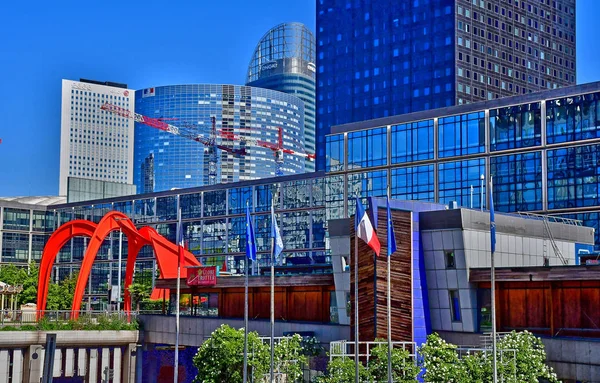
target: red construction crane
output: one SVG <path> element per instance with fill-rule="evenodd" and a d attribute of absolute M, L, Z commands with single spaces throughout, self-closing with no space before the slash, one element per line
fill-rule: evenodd
<path fill-rule="evenodd" d="M 270 149 L 273 153 L 275 158 L 275 162 L 277 166 L 276 175 L 279 176 L 283 175 L 283 166 L 284 160 L 283 153 L 287 154 L 307 158 L 312 161 L 315 159 L 315 155 L 284 148 L 283 137 L 283 131 L 282 127 L 277 127 L 278 131 L 278 140 L 276 144 L 244 136 L 240 136 L 232 133 L 229 130 L 225 131 L 221 130 L 219 131 L 221 136 L 224 140 L 238 141 L 242 141 L 254 146 Z M 251 129 L 246 128 L 242 130 L 253 131 Z"/>
<path fill-rule="evenodd" d="M 245 148 L 237 149 L 230 146 L 221 145 L 216 143 L 217 136 L 216 131 L 216 124 L 215 117 L 211 117 L 212 126 L 211 130 L 210 137 L 206 137 L 196 133 L 194 128 L 187 125 L 184 127 L 180 127 L 164 122 L 166 120 L 176 120 L 171 118 L 167 119 L 163 118 L 153 118 L 142 115 L 138 113 L 133 113 L 126 109 L 112 104 L 106 103 L 100 107 L 103 110 L 125 118 L 129 118 L 139 123 L 179 136 L 198 142 L 207 147 L 209 160 L 209 184 L 216 184 L 217 167 L 216 160 L 217 162 L 216 148 L 237 156 L 243 156 L 247 154 Z"/>
<path fill-rule="evenodd" d="M 277 167 L 276 174 L 278 176 L 283 175 L 284 153 L 290 155 L 302 157 L 314 161 L 315 155 L 284 148 L 283 137 L 283 129 L 278 126 L 278 142 L 275 144 L 250 137 L 237 135 L 233 133 L 231 128 L 221 129 L 217 130 L 215 117 L 211 117 L 212 126 L 209 138 L 202 136 L 165 122 L 165 118 L 153 118 L 134 113 L 128 110 L 112 104 L 107 103 L 102 105 L 101 109 L 118 115 L 126 118 L 130 118 L 137 122 L 145 125 L 199 142 L 208 147 L 209 153 L 209 176 L 212 180 L 216 180 L 216 148 L 238 156 L 243 156 L 247 154 L 245 148 L 236 149 L 229 145 L 217 144 L 217 131 L 219 132 L 219 136 L 222 140 L 244 142 L 248 145 L 266 148 L 273 151 Z M 253 129 L 241 128 L 241 130 L 253 132 Z M 195 129 L 187 125 L 183 125 L 188 129 L 193 131 Z"/>

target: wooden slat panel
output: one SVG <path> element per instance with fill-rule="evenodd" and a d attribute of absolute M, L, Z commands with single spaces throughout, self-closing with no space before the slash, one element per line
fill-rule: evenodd
<path fill-rule="evenodd" d="M 382 246 L 381 256 L 375 260 L 374 253 L 363 241 L 359 239 L 359 323 L 360 339 L 364 341 L 370 341 L 376 338 L 387 338 L 387 226 L 385 209 L 381 209 L 378 215 L 377 230 L 379 240 Z M 392 327 L 392 340 L 397 341 L 412 341 L 412 248 L 411 237 L 412 225 L 410 212 L 392 210 L 392 218 L 398 248 L 390 260 L 391 275 Z M 351 328 L 354 324 L 354 227 L 351 227 L 351 299 L 352 305 Z"/>

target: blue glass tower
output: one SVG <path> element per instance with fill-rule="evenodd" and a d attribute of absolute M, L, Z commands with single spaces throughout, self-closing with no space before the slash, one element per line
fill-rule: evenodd
<path fill-rule="evenodd" d="M 217 142 L 238 150 L 243 149 L 248 154 L 241 156 L 217 149 L 217 162 L 211 160 L 211 151 L 216 148 L 137 123 L 135 127 L 134 180 L 139 193 L 144 193 L 205 185 L 209 183 L 210 166 L 216 165 L 216 183 L 224 183 L 270 177 L 276 175 L 277 167 L 273 150 L 252 144 L 251 140 L 278 145 L 279 127 L 283 128 L 283 148 L 299 151 L 303 151 L 304 123 L 304 102 L 292 95 L 272 90 L 244 86 L 195 84 L 157 87 L 136 91 L 136 113 L 153 118 L 165 118 L 170 123 L 202 137 L 206 140 L 210 138 L 212 126 L 210 118 L 215 117 L 216 123 Z M 282 170 L 284 174 L 296 174 L 305 172 L 305 160 L 301 157 L 284 154 Z M 246 138 L 247 141 L 223 139 L 222 132 L 226 132 L 239 138 Z"/>
<path fill-rule="evenodd" d="M 332 126 L 336 125 L 521 94 L 575 84 L 575 0 L 542 1 L 458 0 L 381 0 L 373 1 L 317 0 L 317 170 L 325 170 L 325 138 Z"/>
<path fill-rule="evenodd" d="M 304 145 L 306 153 L 315 153 L 315 38 L 312 32 L 303 24 L 293 22 L 280 24 L 271 29 L 261 38 L 254 51 L 248 67 L 248 73 L 246 85 L 256 87 L 271 89 L 295 95 L 303 101 L 305 106 Z M 314 161 L 306 161 L 306 171 L 314 171 Z"/>

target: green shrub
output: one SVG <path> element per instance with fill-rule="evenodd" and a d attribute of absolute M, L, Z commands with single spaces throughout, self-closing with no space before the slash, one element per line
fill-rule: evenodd
<path fill-rule="evenodd" d="M 392 369 L 393 381 L 397 383 L 414 382 L 419 374 L 421 369 L 416 365 L 415 361 L 407 350 L 392 348 Z M 387 381 L 388 373 L 388 344 L 380 344 L 371 350 L 368 368 L 375 382 L 382 382 Z M 376 341 L 384 342 L 386 340 L 378 339 Z"/>

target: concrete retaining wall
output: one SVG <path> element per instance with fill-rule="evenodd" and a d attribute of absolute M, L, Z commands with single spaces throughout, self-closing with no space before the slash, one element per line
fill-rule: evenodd
<path fill-rule="evenodd" d="M 224 323 L 234 328 L 243 328 L 243 320 L 235 319 L 222 319 L 187 317 L 181 316 L 180 321 L 180 342 L 182 346 L 200 346 L 211 334 L 217 328 Z M 313 332 L 321 343 L 328 346 L 330 341 L 349 339 L 350 335 L 350 326 L 313 323 L 307 323 L 275 322 L 275 336 L 280 336 L 288 332 Z M 143 327 L 143 338 L 145 343 L 164 344 L 175 345 L 175 316 L 141 315 L 139 319 Z M 250 331 L 257 331 L 260 336 L 270 336 L 270 322 L 262 320 L 250 320 L 249 325 Z"/>

